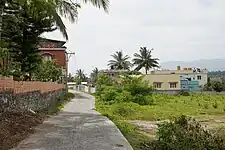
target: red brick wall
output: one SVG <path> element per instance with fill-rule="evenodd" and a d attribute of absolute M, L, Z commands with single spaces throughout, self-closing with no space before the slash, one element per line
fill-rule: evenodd
<path fill-rule="evenodd" d="M 62 67 L 65 69 L 66 67 L 66 61 L 65 50 L 41 50 L 42 55 L 44 53 L 49 53 L 53 55 L 53 58 L 56 62 L 57 66 Z"/>
<path fill-rule="evenodd" d="M 64 88 L 64 85 L 50 82 L 46 82 L 30 81 L 23 81 L 17 82 L 19 81 L 13 81 L 12 78 L 8 78 L 0 77 L 0 91 L 5 90 L 11 90 L 15 93 L 23 93 L 27 92 L 40 91 L 42 93 L 53 91 L 59 90 Z"/>

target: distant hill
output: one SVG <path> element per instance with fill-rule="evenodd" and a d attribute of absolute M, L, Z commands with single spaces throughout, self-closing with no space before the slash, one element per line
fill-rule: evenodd
<path fill-rule="evenodd" d="M 210 71 L 217 71 L 219 70 L 224 71 L 225 69 L 225 59 L 200 59 L 202 60 L 188 61 L 173 61 L 163 62 L 160 64 L 163 69 L 176 69 L 177 66 L 181 66 L 181 68 L 185 68 L 185 67 L 189 68 L 198 67 L 203 69 L 206 68 Z"/>

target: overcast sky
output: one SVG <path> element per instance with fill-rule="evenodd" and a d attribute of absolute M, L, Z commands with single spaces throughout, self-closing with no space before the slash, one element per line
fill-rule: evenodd
<path fill-rule="evenodd" d="M 65 20 L 65 22 L 69 36 L 69 40 L 66 45 L 69 51 L 76 52 L 75 56 L 71 57 L 69 65 L 69 72 L 75 73 L 77 69 L 83 69 L 87 74 L 95 67 L 102 69 L 107 68 L 107 61 L 112 58 L 109 56 L 119 50 L 123 50 L 123 52 L 131 56 L 136 52 L 138 52 L 140 46 L 146 46 L 149 48 L 154 48 L 153 56 L 159 58 L 161 62 L 176 60 L 191 60 L 215 58 L 225 58 L 225 0 L 111 0 L 109 14 L 106 14 L 103 10 L 99 10 L 89 5 L 83 5 L 79 12 L 79 21 L 75 24 L 71 24 Z M 49 38 L 63 40 L 62 36 L 59 32 L 56 32 L 44 35 Z"/>

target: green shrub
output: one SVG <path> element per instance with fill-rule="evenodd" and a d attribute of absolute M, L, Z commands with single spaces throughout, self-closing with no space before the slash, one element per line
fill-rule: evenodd
<path fill-rule="evenodd" d="M 178 118 L 173 122 L 168 122 L 158 125 L 157 138 L 155 141 L 143 144 L 143 149 L 160 150 L 213 150 L 225 150 L 225 143 L 223 139 L 223 138 L 216 134 L 212 134 L 212 133 L 202 128 L 200 124 L 194 120 L 188 119 L 184 116 L 182 116 Z"/>
<path fill-rule="evenodd" d="M 141 78 L 129 77 L 128 77 L 124 79 L 123 82 L 122 86 L 123 90 L 129 91 L 133 96 L 141 94 L 142 95 L 151 95 L 153 90 L 151 86 Z"/>
<path fill-rule="evenodd" d="M 114 104 L 112 107 L 112 113 L 115 115 L 125 117 L 129 116 L 134 115 L 139 108 L 140 106 L 137 104 L 131 102 L 129 103 L 122 103 Z"/>
<path fill-rule="evenodd" d="M 224 87 L 223 83 L 219 81 L 215 81 L 213 82 L 212 83 L 212 87 L 214 91 L 219 92 L 223 91 Z"/>
<path fill-rule="evenodd" d="M 122 92 L 117 94 L 116 98 L 115 98 L 117 102 L 130 102 L 134 99 L 133 98 L 130 92 L 126 91 L 122 91 Z"/>
<path fill-rule="evenodd" d="M 119 102 L 133 102 L 142 105 L 149 105 L 153 103 L 152 92 L 152 88 L 147 82 L 143 81 L 143 78 L 131 77 L 127 75 L 118 76 L 115 80 L 112 79 L 103 74 L 101 74 L 98 78 L 97 82 L 96 83 L 96 92 L 95 96 L 99 99 L 106 102 L 107 101 L 113 101 L 110 103 Z"/>
<path fill-rule="evenodd" d="M 138 94 L 134 96 L 133 101 L 133 102 L 138 104 L 141 105 L 149 105 L 153 104 L 154 100 L 152 96 L 150 95 L 146 95 Z"/>
<path fill-rule="evenodd" d="M 118 93 L 117 92 L 116 88 L 112 86 L 106 86 L 102 92 L 101 97 L 100 95 L 101 99 L 101 100 L 106 101 L 111 101 L 115 100 L 116 97 Z"/>
<path fill-rule="evenodd" d="M 113 110 L 114 113 L 120 115 L 118 116 L 122 116 L 125 117 L 133 114 L 134 112 L 134 110 L 130 107 L 125 107 L 122 105 L 118 105 L 118 107 L 115 107 L 117 108 Z"/>
<path fill-rule="evenodd" d="M 103 73 L 101 73 L 98 77 L 98 78 L 96 82 L 96 95 L 101 95 L 102 92 L 106 86 L 112 86 L 113 84 L 113 80 L 108 76 Z"/>

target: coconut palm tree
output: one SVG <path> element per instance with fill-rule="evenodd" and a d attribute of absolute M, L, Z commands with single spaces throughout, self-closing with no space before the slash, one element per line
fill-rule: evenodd
<path fill-rule="evenodd" d="M 99 72 L 98 68 L 96 67 L 92 70 L 91 77 L 91 81 L 94 86 L 98 78 Z"/>
<path fill-rule="evenodd" d="M 129 70 L 131 66 L 130 60 L 129 62 L 130 57 L 127 55 L 124 56 L 123 52 L 121 51 L 116 51 L 116 54 L 110 55 L 114 58 L 111 60 L 109 60 L 108 67 L 109 65 L 111 69 L 117 69 L 117 70 L 121 69 L 125 69 Z"/>
<path fill-rule="evenodd" d="M 134 54 L 133 65 L 134 65 L 136 66 L 135 70 L 138 71 L 142 69 L 143 68 L 145 68 L 145 72 L 147 75 L 148 70 L 155 67 L 158 68 L 159 68 L 159 62 L 158 64 L 159 59 L 157 58 L 152 58 L 152 57 L 151 53 L 153 49 L 149 50 L 148 51 L 147 47 L 140 47 L 139 54 L 137 53 Z"/>
<path fill-rule="evenodd" d="M 79 69 L 78 71 L 77 69 L 76 76 L 78 84 L 82 84 L 80 83 L 83 82 L 87 80 L 87 78 L 85 74 L 84 75 L 84 70 Z"/>

